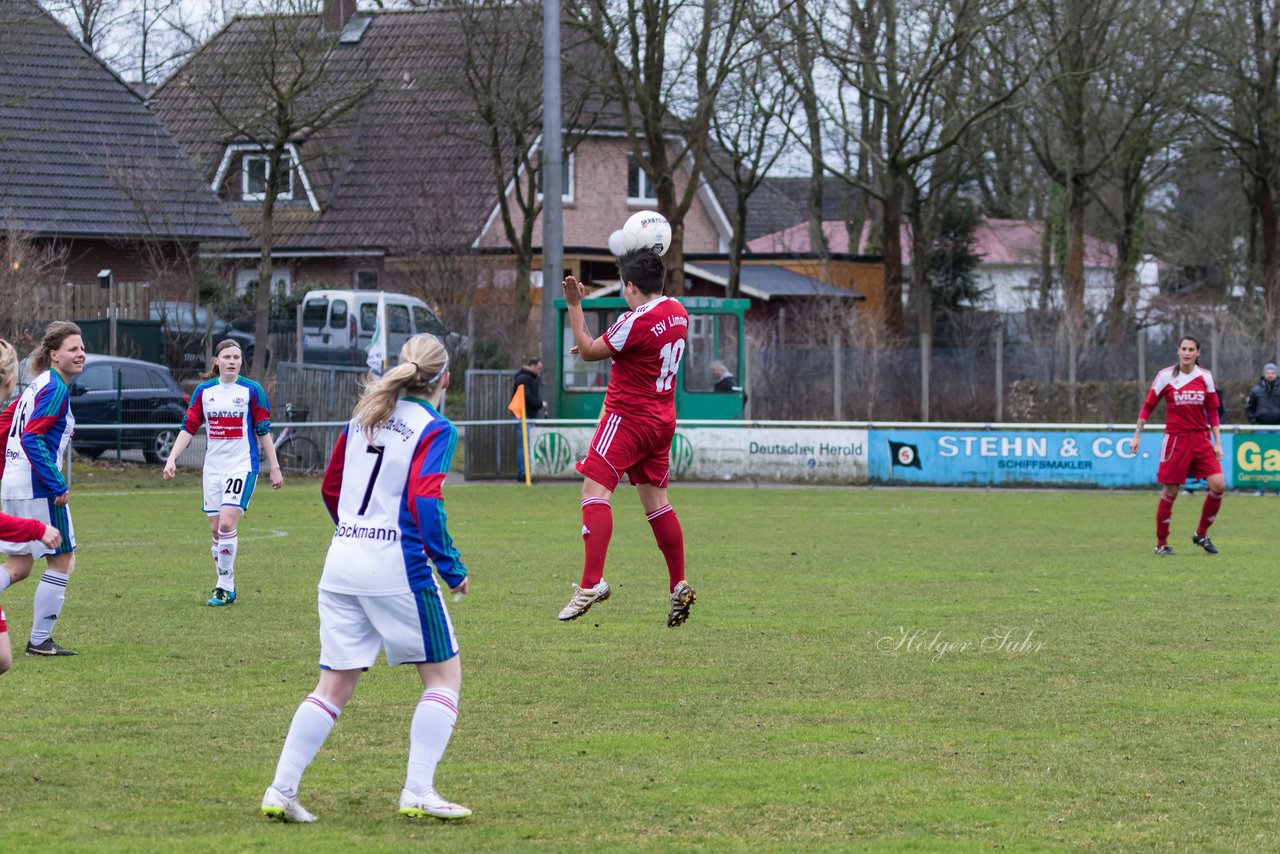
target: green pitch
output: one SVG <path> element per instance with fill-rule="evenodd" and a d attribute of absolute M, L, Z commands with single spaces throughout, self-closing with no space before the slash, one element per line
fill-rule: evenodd
<path fill-rule="evenodd" d="M 555 621 L 581 568 L 577 487 L 470 484 L 445 489 L 451 529 L 473 575 L 473 595 L 451 608 L 463 647 L 464 685 L 459 725 L 436 780 L 442 794 L 474 809 L 474 818 L 451 825 L 401 820 L 396 812 L 418 682 L 409 668 L 370 671 L 303 783 L 302 802 L 320 817 L 314 826 L 269 825 L 257 812 L 293 712 L 316 678 L 315 584 L 331 530 L 314 481 L 292 479 L 280 493 L 261 488 L 240 530 L 239 603 L 221 610 L 203 606 L 214 581 L 194 474 L 164 486 L 156 469 L 117 472 L 80 466 L 72 487 L 80 560 L 56 638 L 82 655 L 53 661 L 23 657 L 34 580 L 4 593 L 17 661 L 0 682 L 0 848 L 9 851 L 402 851 L 419 844 L 440 850 L 693 848 L 969 850 L 1207 848 L 1258 850 L 1280 846 L 1277 669 L 1276 496 L 1229 495 L 1213 534 L 1224 553 L 1211 558 L 1189 544 L 1202 496 L 1181 496 L 1176 508 L 1173 560 L 1151 555 L 1156 492 L 1132 493 L 675 488 L 698 603 L 686 627 L 667 630 L 665 571 L 633 492 L 621 489 L 607 575 L 615 595 L 573 624 Z"/>

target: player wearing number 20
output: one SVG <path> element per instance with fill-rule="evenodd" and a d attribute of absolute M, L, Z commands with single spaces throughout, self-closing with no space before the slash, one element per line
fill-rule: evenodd
<path fill-rule="evenodd" d="M 588 335 L 581 303 L 584 288 L 571 276 L 564 280 L 563 289 L 575 345 L 571 350 L 587 362 L 613 358 L 602 417 L 586 457 L 575 466 L 585 476 L 582 491 L 582 532 L 585 553 L 582 580 L 558 619 L 573 620 L 612 593 L 602 573 L 612 532 L 611 496 L 624 472 L 634 484 L 668 568 L 670 592 L 669 627 L 679 626 L 686 620 L 696 595 L 685 579 L 683 535 L 677 516 L 667 500 L 670 449 L 675 429 L 674 385 L 686 344 L 689 320 L 685 308 L 677 301 L 662 294 L 666 268 L 656 252 L 647 248 L 626 253 L 618 260 L 624 299 L 630 308 L 598 339 Z"/>
<path fill-rule="evenodd" d="M 183 424 L 163 470 L 165 480 L 175 477 L 177 460 L 204 423 L 207 435 L 203 480 L 203 511 L 209 519 L 213 541 L 211 549 L 217 578 L 213 594 L 206 604 L 213 606 L 228 606 L 236 601 L 234 569 L 238 548 L 238 521 L 250 504 L 260 467 L 260 453 L 268 458 L 271 486 L 278 490 L 284 483 L 270 431 L 270 406 L 265 392 L 259 384 L 240 375 L 242 352 L 235 340 L 227 339 L 216 344 L 213 366 L 193 392 Z"/>

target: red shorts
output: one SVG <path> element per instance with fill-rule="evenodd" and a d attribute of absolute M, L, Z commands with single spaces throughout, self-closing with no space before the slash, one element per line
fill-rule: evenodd
<path fill-rule="evenodd" d="M 1163 484 L 1181 484 L 1190 477 L 1200 479 L 1222 473 L 1221 465 L 1216 456 L 1208 433 L 1194 433 L 1190 434 L 1166 434 L 1162 442 L 1157 481 Z"/>
<path fill-rule="evenodd" d="M 619 414 L 606 412 L 593 437 L 587 456 L 575 465 L 578 472 L 612 490 L 616 488 L 624 472 L 632 484 L 649 484 L 665 488 L 668 480 L 670 447 L 675 430 L 675 424 L 660 425 L 625 418 Z"/>

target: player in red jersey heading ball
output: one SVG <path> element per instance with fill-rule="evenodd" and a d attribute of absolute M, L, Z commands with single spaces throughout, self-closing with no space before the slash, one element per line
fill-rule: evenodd
<path fill-rule="evenodd" d="M 584 478 L 582 493 L 582 532 L 585 554 L 582 578 L 567 606 L 558 614 L 561 621 L 578 618 L 597 602 L 608 599 L 612 591 L 602 575 L 613 526 L 610 499 L 624 472 L 635 487 L 669 571 L 670 603 L 668 627 L 683 625 L 697 596 L 685 578 L 683 536 L 679 521 L 667 498 L 670 448 L 675 429 L 674 387 L 686 343 L 689 317 L 681 303 L 662 294 L 666 268 L 657 253 L 647 248 L 625 253 L 619 260 L 623 296 L 629 308 L 602 336 L 593 339 L 587 331 L 581 303 L 585 291 L 573 276 L 564 278 L 563 289 L 575 346 L 569 350 L 588 362 L 613 358 L 601 421 L 585 458 L 575 465 Z"/>
<path fill-rule="evenodd" d="M 1167 543 L 1173 507 L 1181 486 L 1189 476 L 1206 479 L 1208 486 L 1200 521 L 1192 542 L 1212 555 L 1219 552 L 1206 533 L 1217 515 L 1225 490 L 1225 482 L 1220 462 L 1223 455 L 1219 427 L 1219 400 L 1212 374 L 1198 365 L 1200 346 L 1196 338 L 1183 337 L 1179 344 L 1177 364 L 1163 369 L 1156 375 L 1139 415 L 1136 430 L 1129 447 L 1136 456 L 1140 450 L 1141 432 L 1161 399 L 1166 403 L 1166 425 L 1157 478 L 1163 487 L 1156 518 L 1157 555 L 1167 556 L 1175 553 Z"/>

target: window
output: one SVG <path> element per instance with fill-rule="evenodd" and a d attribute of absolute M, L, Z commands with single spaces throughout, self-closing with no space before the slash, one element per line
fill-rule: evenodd
<path fill-rule="evenodd" d="M 418 306 L 412 306 L 414 323 L 417 333 L 429 333 L 444 339 L 444 329 L 442 324 L 436 316 L 425 308 Z"/>
<path fill-rule="evenodd" d="M 238 270 L 236 280 L 236 295 L 243 295 L 255 289 L 258 283 L 257 266 Z M 286 294 L 292 292 L 292 270 L 287 267 L 274 267 L 272 273 L 274 292 L 278 294 Z"/>
<path fill-rule="evenodd" d="M 410 334 L 410 317 L 408 307 L 403 305 L 386 305 L 388 327 L 388 331 L 392 334 L 402 334 L 406 335 Z"/>
<path fill-rule="evenodd" d="M 573 203 L 573 171 L 574 157 L 573 153 L 569 153 L 562 161 L 562 202 Z M 543 172 L 540 167 L 538 175 L 538 197 L 541 198 L 543 194 Z"/>
<path fill-rule="evenodd" d="M 657 197 L 654 189 L 647 174 L 636 160 L 633 155 L 628 154 L 628 202 L 643 202 L 656 201 Z"/>
<path fill-rule="evenodd" d="M 303 313 L 303 324 L 304 328 L 320 329 L 324 326 L 328 316 L 328 308 L 329 302 L 327 298 L 309 300 L 305 303 Z"/>
<path fill-rule="evenodd" d="M 259 201 L 265 199 L 268 183 L 271 176 L 269 157 L 261 154 L 246 154 L 242 159 L 242 198 L 247 201 Z M 277 196 L 278 200 L 292 200 L 294 189 L 294 172 L 291 153 L 283 153 L 278 162 L 283 175 Z"/>
<path fill-rule="evenodd" d="M 346 300 L 334 300 L 331 305 L 330 324 L 330 328 L 341 329 L 345 329 L 348 322 L 348 308 Z"/>
<path fill-rule="evenodd" d="M 376 325 L 377 306 L 376 303 L 366 303 L 360 303 L 360 327 L 362 332 L 368 333 L 372 333 Z"/>
<path fill-rule="evenodd" d="M 100 364 L 87 367 L 78 378 L 76 382 L 88 391 L 114 391 L 116 386 L 115 370 L 109 365 Z"/>
<path fill-rule="evenodd" d="M 354 288 L 364 290 L 373 290 L 377 289 L 378 283 L 378 275 L 377 271 L 363 270 L 355 271 L 354 278 Z"/>
<path fill-rule="evenodd" d="M 154 388 L 150 375 L 150 371 L 142 367 L 131 365 L 127 365 L 122 368 L 123 382 L 123 388 L 131 390 L 141 390 Z"/>

